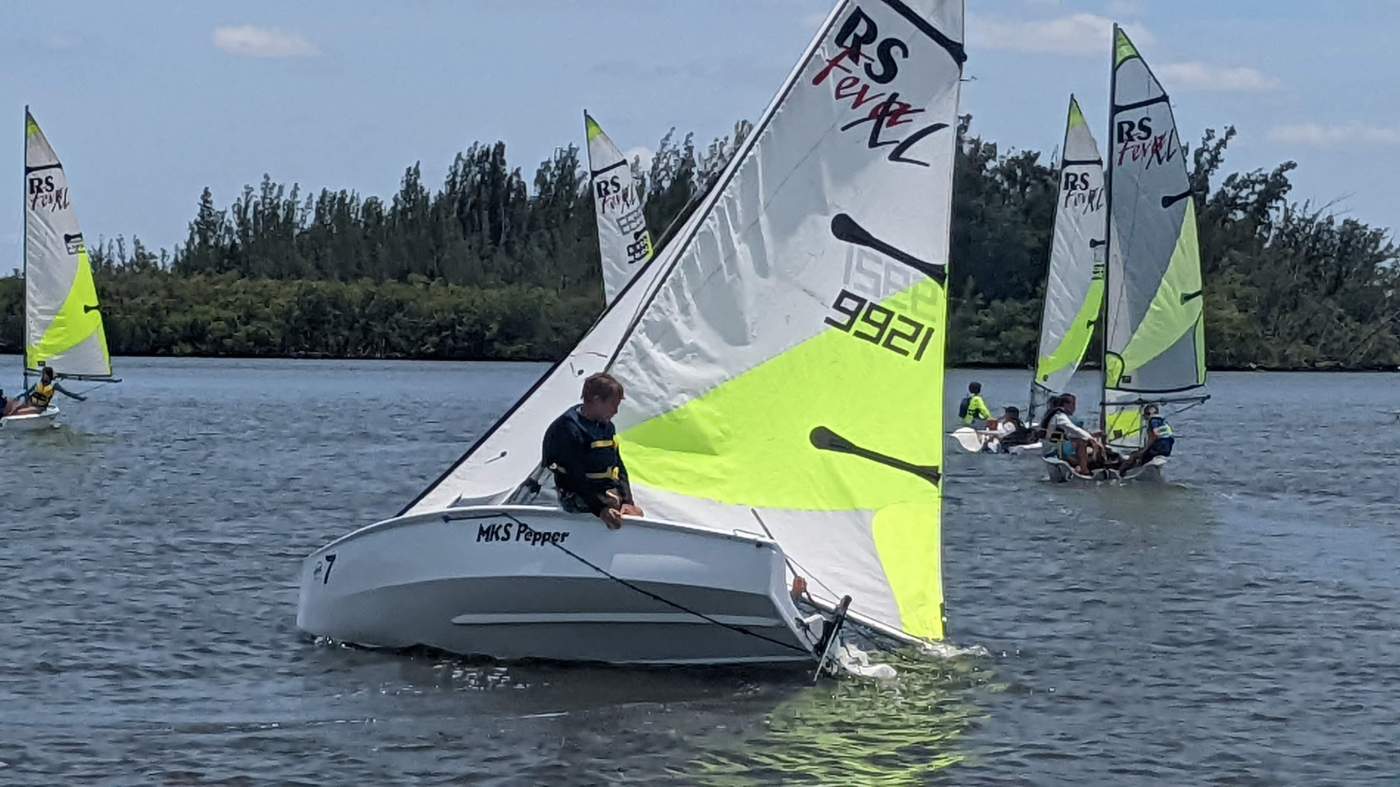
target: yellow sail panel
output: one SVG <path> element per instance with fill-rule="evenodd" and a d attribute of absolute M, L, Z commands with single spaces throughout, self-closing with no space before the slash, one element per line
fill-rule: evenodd
<path fill-rule="evenodd" d="M 752 507 L 771 519 L 779 512 L 824 512 L 831 515 L 811 519 L 807 539 L 840 529 L 853 539 L 872 540 L 898 611 L 898 627 L 914 636 L 937 640 L 943 636 L 940 512 L 940 486 L 931 471 L 942 466 L 941 415 L 944 345 L 939 327 L 947 310 L 941 284 L 927 280 L 878 304 L 884 311 L 850 300 L 850 310 L 860 313 L 848 331 L 834 326 L 671 411 L 629 427 L 619 442 L 634 485 L 736 507 L 744 514 Z M 863 454 L 820 446 L 814 430 L 823 430 L 855 446 Z M 904 403 L 898 414 L 867 402 L 870 393 L 878 391 L 879 401 Z M 801 560 L 801 537 L 781 542 Z M 800 529 L 802 517 L 775 518 Z"/>
<path fill-rule="evenodd" d="M 78 256 L 77 275 L 68 296 L 42 336 L 26 348 L 26 369 L 35 370 L 42 366 L 51 366 L 60 370 L 83 369 L 64 373 L 102 376 L 111 375 L 111 365 L 101 313 L 97 310 L 98 301 L 88 254 L 84 249 Z M 81 359 L 81 363 L 64 363 L 70 354 Z"/>

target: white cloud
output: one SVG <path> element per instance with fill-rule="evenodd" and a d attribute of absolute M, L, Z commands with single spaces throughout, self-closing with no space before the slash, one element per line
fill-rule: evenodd
<path fill-rule="evenodd" d="M 1072 56 L 1099 56 L 1107 58 L 1110 50 L 1113 22 L 1110 18 L 1087 13 L 1076 14 L 1041 20 L 1010 20 L 970 15 L 967 27 L 972 46 L 983 49 Z M 1136 25 L 1125 25 L 1125 29 L 1138 45 L 1150 45 L 1155 39 L 1146 29 Z"/>
<path fill-rule="evenodd" d="M 1400 127 L 1388 127 L 1354 122 L 1328 125 L 1312 123 L 1278 126 L 1269 131 L 1268 139 L 1273 142 L 1326 148 L 1360 144 L 1371 145 L 1400 145 Z"/>
<path fill-rule="evenodd" d="M 1199 62 L 1169 63 L 1161 67 L 1158 73 L 1164 84 L 1170 89 L 1177 89 L 1224 92 L 1258 92 L 1272 90 L 1279 86 L 1279 81 L 1253 68 L 1220 66 Z"/>
<path fill-rule="evenodd" d="M 278 58 L 309 57 L 319 55 L 320 51 L 315 45 L 299 34 L 268 28 L 262 28 L 251 25 L 236 26 L 220 26 L 214 30 L 212 38 L 214 45 L 227 53 L 239 56 L 263 58 Z"/>

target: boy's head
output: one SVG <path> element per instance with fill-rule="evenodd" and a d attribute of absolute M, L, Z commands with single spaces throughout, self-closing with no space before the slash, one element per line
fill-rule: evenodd
<path fill-rule="evenodd" d="M 971 382 L 968 387 L 968 392 L 975 395 L 980 394 L 982 388 L 980 382 Z"/>

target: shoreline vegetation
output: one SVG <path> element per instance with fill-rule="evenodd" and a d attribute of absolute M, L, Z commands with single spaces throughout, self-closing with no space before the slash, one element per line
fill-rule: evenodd
<path fill-rule="evenodd" d="M 603 307 L 594 211 L 580 151 L 570 144 L 539 165 L 530 184 L 499 143 L 473 145 L 456 157 L 437 191 L 424 184 L 418 163 L 406 170 L 398 193 L 387 199 L 345 191 L 307 193 L 265 177 L 221 209 L 207 187 L 200 196 L 186 241 L 172 250 L 152 250 L 135 238 L 103 239 L 89 247 L 112 355 L 201 357 L 549 361 L 565 355 Z M 1290 198 L 1292 161 L 1267 170 L 1221 174 L 1233 127 L 1208 132 L 1190 152 L 1204 275 L 1208 366 L 1213 370 L 1395 371 L 1400 364 L 1400 253 L 1388 232 Z M 962 367 L 1029 368 L 1035 351 L 1058 181 L 1054 158 L 1037 151 L 1008 151 L 974 135 L 965 116 L 955 180 L 951 258 L 949 364 Z M 740 122 L 732 134 L 699 148 L 691 135 L 666 134 L 648 167 L 632 163 L 647 190 L 646 216 L 653 237 L 661 237 L 728 161 L 750 127 Z M 24 283 L 18 271 L 0 280 L 0 352 L 21 352 Z"/>

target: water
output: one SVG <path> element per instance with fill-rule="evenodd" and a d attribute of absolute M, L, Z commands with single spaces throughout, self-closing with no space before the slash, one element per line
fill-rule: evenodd
<path fill-rule="evenodd" d="M 300 557 L 331 537 L 394 512 L 531 383 L 541 367 L 520 365 L 130 359 L 118 363 L 127 381 L 70 408 L 67 428 L 32 436 L 0 435 L 4 453 L 0 610 L 0 783 L 565 783 L 1303 784 L 1394 784 L 1400 771 L 1400 467 L 1400 424 L 1380 412 L 1400 409 L 1395 375 L 1216 374 L 1211 403 L 1172 420 L 1181 436 L 1170 488 L 1085 489 L 1044 484 L 1035 460 L 948 454 L 945 563 L 952 641 L 973 652 L 943 662 L 901 658 L 896 682 L 806 682 L 741 671 L 692 672 L 492 665 L 436 656 L 404 657 L 319 645 L 294 630 L 295 578 Z M 993 406 L 1023 399 L 1024 373 L 976 372 L 949 376 L 949 416 L 968 379 L 981 379 Z"/>

